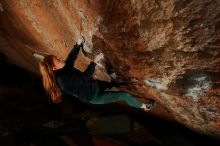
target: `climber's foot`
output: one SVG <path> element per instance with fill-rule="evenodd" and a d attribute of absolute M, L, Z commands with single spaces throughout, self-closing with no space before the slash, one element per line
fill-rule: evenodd
<path fill-rule="evenodd" d="M 143 103 L 141 107 L 144 111 L 148 111 L 156 107 L 156 102 L 152 100 L 147 103 Z"/>

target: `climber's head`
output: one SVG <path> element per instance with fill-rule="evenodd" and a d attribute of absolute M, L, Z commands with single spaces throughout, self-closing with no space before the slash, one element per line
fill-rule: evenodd
<path fill-rule="evenodd" d="M 43 84 L 46 92 L 50 94 L 51 98 L 54 103 L 59 103 L 61 100 L 61 92 L 57 85 L 55 81 L 54 70 L 56 70 L 61 68 L 66 64 L 60 59 L 53 55 L 47 55 L 49 56 L 45 57 L 43 61 L 39 63 L 39 66 L 40 72 L 42 76 Z"/>
<path fill-rule="evenodd" d="M 56 70 L 63 68 L 65 64 L 64 60 L 62 60 L 62 59 L 55 56 L 52 57 L 53 63 L 53 68 L 51 69 Z"/>
<path fill-rule="evenodd" d="M 57 57 L 57 56 L 52 55 L 48 55 L 48 56 L 44 58 L 44 62 L 45 62 L 49 65 L 50 69 L 54 71 L 59 69 L 63 68 L 65 64 L 64 60 L 62 60 L 62 59 Z"/>

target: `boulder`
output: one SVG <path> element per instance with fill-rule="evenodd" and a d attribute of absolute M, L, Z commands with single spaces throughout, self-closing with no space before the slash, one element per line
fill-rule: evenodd
<path fill-rule="evenodd" d="M 102 63 L 98 65 L 96 73 L 94 77 L 103 80 L 111 80 L 108 70 L 112 71 L 117 80 L 124 81 L 127 85 L 124 89 L 143 98 L 151 98 L 157 101 L 159 106 L 152 113 L 163 118 L 176 121 L 198 132 L 215 137 L 220 138 L 220 0 L 67 0 L 24 0 L 20 1 L 8 0 L 0 0 L 0 50 L 15 64 L 33 72 L 38 73 L 37 60 L 32 56 L 33 52 L 42 52 L 55 55 L 61 58 L 65 59 L 81 33 L 86 39 L 84 49 L 94 55 L 96 51 L 103 52 L 105 59 Z M 81 55 L 76 66 L 82 70 L 86 68 L 89 60 Z"/>

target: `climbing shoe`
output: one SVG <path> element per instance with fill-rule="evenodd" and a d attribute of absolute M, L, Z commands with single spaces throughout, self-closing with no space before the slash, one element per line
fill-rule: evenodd
<path fill-rule="evenodd" d="M 148 111 L 156 107 L 156 102 L 153 100 L 149 101 L 148 103 L 144 103 L 141 107 L 144 111 Z"/>

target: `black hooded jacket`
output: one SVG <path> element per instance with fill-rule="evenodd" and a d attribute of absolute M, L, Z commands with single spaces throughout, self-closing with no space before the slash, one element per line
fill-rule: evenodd
<path fill-rule="evenodd" d="M 79 98 L 81 101 L 86 102 L 87 102 L 93 98 L 96 94 L 97 90 L 99 87 L 97 82 L 92 78 L 92 74 L 94 73 L 95 69 L 96 63 L 92 62 L 88 65 L 87 69 L 83 72 L 77 69 L 73 66 L 74 62 L 76 59 L 81 47 L 84 47 L 81 45 L 75 45 L 69 54 L 65 62 L 65 66 L 61 69 L 55 71 L 55 77 L 57 85 L 60 87 L 61 91 L 71 95 Z M 84 51 L 83 48 L 82 51 Z"/>

